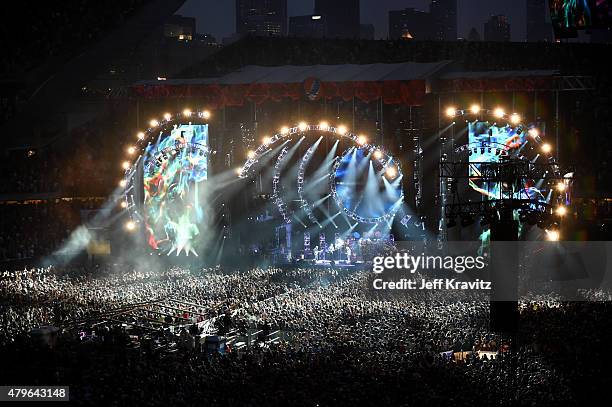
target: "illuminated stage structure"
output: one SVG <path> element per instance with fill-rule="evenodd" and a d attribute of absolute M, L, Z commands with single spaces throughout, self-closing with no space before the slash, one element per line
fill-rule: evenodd
<path fill-rule="evenodd" d="M 536 126 L 522 123 L 520 115 L 513 113 L 508 115 L 500 107 L 489 111 L 475 104 L 469 109 L 457 109 L 450 107 L 445 111 L 450 121 L 465 117 L 468 129 L 468 142 L 456 148 L 440 162 L 441 194 L 447 229 L 456 226 L 458 217 L 462 227 L 470 227 L 478 218 L 482 227 L 488 227 L 489 235 L 481 240 L 500 241 L 518 241 L 520 232 L 519 222 L 523 225 L 536 225 L 545 231 L 547 240 L 557 241 L 560 237 L 560 224 L 568 210 L 567 205 L 571 204 L 571 193 L 574 171 L 562 168 L 551 153 L 552 147 L 543 138 Z M 519 260 L 516 246 L 504 246 L 504 250 L 492 243 L 491 248 L 491 265 L 492 270 L 515 269 L 515 273 L 492 273 L 491 312 L 491 328 L 497 331 L 516 332 L 518 321 L 518 308 L 517 301 Z"/>
<path fill-rule="evenodd" d="M 570 195 L 574 171 L 562 169 L 552 154 L 552 146 L 545 142 L 537 126 L 522 123 L 519 115 L 515 113 L 508 115 L 501 108 L 486 110 L 475 105 L 469 109 L 447 108 L 447 116 L 452 119 L 465 117 L 468 130 L 468 142 L 457 147 L 440 162 L 440 176 L 444 184 L 441 188 L 444 216 L 447 221 L 446 227 L 456 226 L 458 217 L 462 226 L 469 226 L 479 217 L 483 226 L 494 224 L 515 211 L 520 222 L 538 226 L 546 231 L 548 240 L 558 240 L 560 223 L 571 201 Z"/>
<path fill-rule="evenodd" d="M 209 176 L 209 157 L 210 153 L 207 121 L 211 114 L 207 111 L 193 112 L 186 110 L 177 114 L 165 114 L 163 120 L 151 120 L 149 128 L 144 132 L 138 133 L 136 144 L 127 148 L 128 159 L 122 163 L 125 173 L 121 185 L 124 189 L 125 200 L 121 205 L 128 211 L 130 219 L 125 226 L 129 230 L 137 232 L 151 252 L 168 256 L 173 255 L 198 256 L 205 225 L 209 224 L 212 213 L 206 202 L 205 184 Z"/>
<path fill-rule="evenodd" d="M 465 71 L 449 61 L 326 65 L 281 65 L 265 66 L 247 52 L 252 46 L 251 42 L 242 46 L 246 60 L 240 68 L 218 75 L 160 81 L 143 81 L 131 86 L 130 95 L 138 102 L 135 116 L 140 117 L 158 109 L 160 103 L 186 103 L 215 110 L 210 146 L 215 152 L 214 174 L 231 173 L 240 190 L 237 195 L 223 184 L 226 219 L 223 239 L 227 235 L 225 250 L 232 259 L 251 257 L 252 264 L 267 264 L 273 256 L 290 261 L 302 257 L 313 259 L 322 248 L 317 236 L 326 232 L 326 247 L 331 248 L 336 230 L 344 243 L 351 240 L 388 240 L 392 233 L 400 240 L 426 241 L 447 240 L 446 213 L 451 214 L 452 197 L 474 203 L 453 206 L 454 222 L 475 223 L 473 230 L 464 228 L 464 239 L 475 240 L 480 234 L 476 214 L 481 207 L 494 208 L 491 195 L 485 201 L 483 194 L 470 186 L 467 161 L 471 150 L 473 160 L 481 153 L 469 148 L 455 152 L 448 137 L 456 126 L 444 119 L 444 106 L 451 104 L 468 105 L 477 100 L 481 106 L 501 104 L 527 110 L 536 122 L 550 124 L 550 130 L 539 127 L 554 148 L 557 158 L 570 155 L 569 148 L 557 148 L 565 130 L 563 116 L 567 113 L 565 95 L 594 88 L 592 78 L 580 76 L 561 76 L 554 70 L 487 71 Z M 367 191 L 382 191 L 386 184 L 381 178 L 369 189 L 366 174 L 352 185 L 342 178 L 354 157 L 355 164 L 369 154 L 373 145 L 397 162 L 398 179 L 403 174 L 401 189 L 376 196 L 390 200 L 355 208 L 356 196 Z M 547 227 L 551 239 L 559 235 L 542 211 L 531 211 L 529 207 L 543 207 L 541 196 L 535 204 L 529 193 L 540 194 L 547 200 L 549 188 L 532 185 L 512 198 L 516 205 L 521 195 L 530 202 L 525 211 L 511 210 L 525 227 L 534 222 Z M 506 185 L 471 177 L 472 185 L 494 195 L 506 194 Z M 491 124 L 502 121 L 512 123 L 513 115 L 496 118 L 495 111 L 481 110 L 472 120 L 491 116 Z M 533 175 L 533 168 L 550 164 L 541 153 L 535 165 L 520 171 Z M 475 164 L 472 168 L 491 176 L 492 166 Z M 457 179 L 457 195 L 452 194 L 454 174 L 465 174 L 464 183 Z M 530 141 L 522 150 L 526 158 L 535 158 Z M 455 110 L 456 117 L 469 118 L 471 109 Z M 390 210 L 400 195 L 405 202 L 394 212 Z M 501 139 L 506 133 L 502 130 L 492 129 L 494 139 Z M 557 198 L 550 198 L 547 211 L 551 211 Z M 380 170 L 374 160 L 372 170 L 376 175 Z M 483 135 L 475 124 L 473 135 Z M 368 141 L 360 140 L 361 132 L 367 135 Z M 529 132 L 528 126 L 521 126 L 521 132 Z M 465 161 L 454 159 L 463 153 Z M 445 164 L 442 169 L 439 164 L 443 156 Z M 478 220 L 490 221 L 490 215 Z M 240 165 L 240 178 L 235 176 Z"/>
<path fill-rule="evenodd" d="M 261 145 L 248 153 L 248 159 L 238 171 L 238 177 L 247 179 L 259 171 L 266 171 L 272 164 L 272 192 L 271 199 L 282 219 L 282 225 L 276 227 L 276 245 L 280 255 L 275 258 L 275 262 L 293 261 L 297 257 L 301 260 L 312 260 L 318 264 L 351 264 L 371 257 L 363 247 L 374 242 L 391 242 L 391 225 L 404 201 L 402 182 L 403 176 L 399 162 L 381 147 L 368 143 L 366 136 L 352 133 L 343 125 L 333 126 L 325 122 L 310 124 L 302 122 L 293 127 L 284 127 L 274 136 L 266 137 Z M 291 247 L 295 224 L 304 238 L 304 247 L 296 257 Z M 310 232 L 320 234 L 319 244 L 311 247 Z M 313 161 L 313 157 L 326 155 L 317 166 Z M 328 151 L 323 151 L 323 145 L 333 144 Z M 342 153 L 338 154 L 340 145 L 347 145 Z M 293 158 L 300 153 L 300 148 L 304 149 L 301 157 Z M 292 168 L 287 168 L 290 161 L 294 162 Z M 332 240 L 326 234 L 335 234 Z"/>

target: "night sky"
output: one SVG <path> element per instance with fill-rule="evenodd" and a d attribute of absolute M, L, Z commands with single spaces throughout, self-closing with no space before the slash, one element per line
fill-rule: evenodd
<path fill-rule="evenodd" d="M 526 34 L 525 0 L 458 0 L 458 35 L 465 38 L 471 27 L 475 27 L 482 36 L 483 25 L 490 14 L 505 14 L 510 20 L 512 41 L 524 41 Z M 177 14 L 195 17 L 197 21 L 197 32 L 202 33 L 212 33 L 220 41 L 225 37 L 231 36 L 235 32 L 234 0 L 187 0 L 183 7 L 178 10 Z M 361 0 L 361 22 L 374 24 L 377 38 L 386 38 L 388 31 L 388 10 L 410 7 L 425 10 L 429 8 L 430 0 Z M 314 0 L 288 0 L 288 16 L 311 14 L 313 10 Z"/>

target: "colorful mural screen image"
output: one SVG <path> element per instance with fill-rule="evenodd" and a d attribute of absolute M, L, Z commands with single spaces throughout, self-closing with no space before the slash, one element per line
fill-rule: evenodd
<path fill-rule="evenodd" d="M 482 163 L 491 163 L 498 162 L 505 157 L 515 157 L 527 153 L 529 140 L 528 131 L 519 131 L 515 128 L 509 126 L 499 127 L 495 125 L 491 126 L 488 122 L 470 122 L 468 128 L 469 158 L 469 186 L 481 195 L 489 199 L 506 199 L 512 197 L 516 199 L 528 199 L 546 201 L 535 180 L 527 180 L 518 190 L 503 188 L 498 182 L 488 182 L 477 178 L 480 174 Z"/>
<path fill-rule="evenodd" d="M 163 254 L 188 255 L 192 254 L 198 256 L 198 248 L 203 231 L 201 227 L 205 222 L 206 212 L 202 203 L 202 183 L 208 178 L 208 124 L 180 124 L 170 131 L 161 133 L 155 143 L 148 146 L 145 151 L 143 169 L 144 203 L 143 208 L 147 243 L 150 248 Z"/>

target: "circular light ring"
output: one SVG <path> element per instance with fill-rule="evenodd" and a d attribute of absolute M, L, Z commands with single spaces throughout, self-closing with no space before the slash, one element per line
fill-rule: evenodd
<path fill-rule="evenodd" d="M 451 117 L 460 117 L 468 115 L 475 116 L 490 116 L 496 119 L 508 119 L 509 122 L 514 116 L 519 118 L 523 117 L 515 112 L 509 113 L 498 107 L 491 109 L 486 109 L 481 107 L 477 105 L 475 105 L 465 108 L 460 108 L 454 109 L 454 115 Z M 478 106 L 478 110 L 475 112 L 473 108 Z M 448 115 L 445 116 L 449 117 Z"/>
<path fill-rule="evenodd" d="M 474 105 L 467 108 L 455 109 L 455 114 L 451 117 L 455 118 L 465 116 L 479 116 L 477 117 L 489 116 L 495 120 L 506 120 L 508 126 L 529 130 L 529 128 L 522 121 L 523 116 L 515 112 L 509 113 L 498 107 L 493 109 L 486 109 L 476 105 Z M 476 106 L 478 107 L 478 111 L 476 112 L 472 109 Z"/>
<path fill-rule="evenodd" d="M 511 157 L 521 160 L 527 160 L 531 163 L 535 163 L 541 159 L 545 159 L 547 163 L 552 164 L 552 173 L 546 173 L 535 180 L 541 180 L 552 189 L 555 187 L 549 184 L 557 182 L 561 176 L 559 165 L 554 165 L 556 160 L 552 153 L 543 153 L 541 147 L 545 142 L 539 133 L 535 136 L 531 135 L 532 130 L 537 128 L 521 123 L 508 123 L 505 127 L 519 130 L 528 135 L 529 140 L 520 147 L 513 149 L 504 144 L 494 142 L 490 142 L 486 147 L 482 147 L 482 143 L 476 142 L 462 145 L 456 148 L 454 152 L 459 154 L 474 153 L 482 152 L 483 148 L 489 150 L 496 155 L 506 158 Z M 530 142 L 535 144 L 534 150 L 537 155 L 533 159 L 525 157 L 523 150 Z M 481 109 L 479 113 L 487 114 L 495 117 L 495 109 Z M 472 114 L 469 109 L 457 110 L 457 116 L 467 115 Z M 514 115 L 523 117 L 516 113 L 505 113 L 504 117 L 509 119 Z M 554 203 L 544 205 L 547 207 L 551 206 L 554 207 Z M 561 194 L 556 195 L 558 201 Z M 541 202 L 538 207 L 543 207 Z M 523 191 L 520 193 L 529 194 Z"/>
<path fill-rule="evenodd" d="M 209 111 L 196 111 L 191 113 L 191 114 L 188 118 L 184 116 L 182 112 L 178 112 L 171 114 L 169 120 L 163 119 L 159 121 L 157 126 L 149 127 L 144 131 L 138 133 L 139 135 L 135 144 L 135 147 L 140 149 L 141 153 L 150 142 L 152 138 L 167 130 L 172 126 L 177 126 L 180 124 L 195 124 L 193 123 L 202 124 L 208 124 L 208 120 L 210 117 L 210 113 L 206 114 Z"/>
<path fill-rule="evenodd" d="M 314 223 L 318 223 L 316 218 L 313 213 L 311 205 L 305 198 L 303 193 L 305 169 L 309 161 L 317 147 L 319 143 L 314 143 L 308 148 L 306 152 L 302 158 L 298 169 L 297 188 L 298 198 L 300 202 L 300 206 L 305 212 L 309 220 Z"/>
<path fill-rule="evenodd" d="M 384 215 L 376 217 L 365 217 L 358 214 L 353 210 L 348 209 L 342 199 L 338 196 L 337 191 L 335 178 L 336 173 L 342 162 L 342 158 L 351 153 L 353 149 L 358 148 L 364 149 L 364 147 L 359 147 L 351 146 L 343 152 L 341 156 L 335 158 L 332 170 L 329 175 L 329 181 L 331 193 L 334 200 L 340 209 L 350 218 L 360 223 L 365 223 L 376 224 L 392 220 L 400 206 L 394 204 Z M 394 179 L 398 179 L 403 177 L 400 164 L 391 156 L 387 154 L 381 149 L 370 144 L 367 149 L 371 153 L 378 151 L 384 152 L 382 158 L 378 159 L 383 169 L 392 162 L 396 162 L 395 166 L 397 173 Z M 404 190 L 400 181 L 399 188 L 400 195 L 397 202 L 404 202 Z"/>
<path fill-rule="evenodd" d="M 148 127 L 145 131 L 137 132 L 137 141 L 133 144 L 135 151 L 126 159 L 132 163 L 124 172 L 123 178 L 126 184 L 123 193 L 124 197 L 131 220 L 135 222 L 139 222 L 144 218 L 136 211 L 137 206 L 134 197 L 133 191 L 134 187 L 134 175 L 139 162 L 147 146 L 150 145 L 152 139 L 160 134 L 165 132 L 172 128 L 176 128 L 180 124 L 184 124 L 187 120 L 187 124 L 207 124 L 210 117 L 210 112 L 206 110 L 199 110 L 197 111 L 191 111 L 188 118 L 185 116 L 184 111 L 174 113 L 169 115 L 169 119 L 156 120 L 157 126 Z M 190 148 L 197 148 L 205 154 L 210 154 L 210 148 L 199 143 L 192 143 Z"/>
<path fill-rule="evenodd" d="M 344 126 L 339 126 L 335 127 L 327 125 L 323 122 L 320 124 L 309 124 L 305 126 L 301 126 L 303 130 L 301 130 L 299 125 L 286 129 L 287 131 L 280 132 L 271 137 L 267 143 L 261 144 L 254 152 L 254 156 L 246 160 L 239 175 L 240 178 L 247 178 L 250 174 L 250 170 L 253 165 L 256 164 L 263 155 L 272 150 L 271 146 L 277 142 L 299 133 L 305 133 L 313 131 L 327 132 L 350 140 L 359 145 L 359 137 L 357 134 L 347 131 Z M 366 143 L 360 146 L 363 147 L 367 147 L 370 145 Z"/>
<path fill-rule="evenodd" d="M 286 145 L 281 151 L 276 161 L 274 169 L 273 184 L 273 189 L 272 198 L 282 216 L 285 223 L 288 224 L 293 223 L 286 209 L 286 205 L 280 196 L 279 192 L 279 187 L 281 172 L 281 165 L 287 154 L 289 149 Z"/>
<path fill-rule="evenodd" d="M 511 123 L 513 117 L 523 118 L 523 116 L 515 112 L 511 113 L 504 113 L 501 118 L 509 119 L 506 126 L 517 130 L 517 134 L 526 133 L 530 133 L 535 127 L 527 125 L 523 122 Z M 491 147 L 496 149 L 495 154 L 501 157 L 507 157 L 511 154 L 508 153 L 509 147 L 500 143 L 493 142 L 489 143 Z M 462 145 L 454 149 L 455 153 L 470 152 L 474 152 L 482 146 L 477 143 L 471 143 L 469 144 Z M 496 116 L 496 112 L 501 109 L 498 107 L 494 109 L 483 109 L 481 106 L 478 113 L 479 116 L 486 115 L 492 116 L 494 118 L 499 119 L 500 117 Z M 470 108 L 456 109 L 456 116 L 474 115 Z M 531 137 L 538 147 L 545 143 L 540 136 L 539 137 L 539 131 L 537 137 Z M 554 162 L 555 158 L 550 154 L 544 156 L 551 162 Z"/>
<path fill-rule="evenodd" d="M 295 134 L 313 131 L 322 131 L 332 133 L 349 140 L 355 145 L 350 148 L 366 149 L 371 153 L 378 151 L 383 152 L 384 150 L 376 146 L 366 143 L 360 144 L 364 137 L 344 130 L 338 131 L 341 126 L 335 127 L 324 124 L 311 125 L 303 126 L 301 131 L 299 125 L 284 129 L 268 139 L 255 150 L 255 154 L 245 162 L 239 175 L 240 178 L 248 178 L 251 167 L 265 154 L 273 150 L 271 146 L 277 142 L 288 138 Z M 303 194 L 303 183 L 307 161 L 314 152 L 316 145 L 312 144 L 301 160 L 298 172 L 297 185 L 300 207 L 304 209 L 310 221 L 314 223 L 319 223 L 312 212 L 312 207 Z M 280 195 L 279 185 L 280 181 L 280 165 L 289 148 L 284 146 L 277 158 L 273 180 L 273 190 L 272 199 L 286 223 L 291 223 L 292 220 Z M 352 220 L 364 223 L 379 223 L 393 218 L 399 206 L 383 216 L 379 217 L 365 218 L 349 210 L 344 209 L 343 205 L 338 204 Z M 337 167 L 330 172 L 330 190 L 336 202 L 338 202 L 333 176 Z M 393 161 L 393 158 L 383 153 L 382 157 L 377 160 L 383 168 Z M 396 179 L 402 176 L 401 168 L 398 162 Z M 404 195 L 402 189 L 399 200 L 403 201 Z"/>
<path fill-rule="evenodd" d="M 514 129 L 520 130 L 521 134 L 523 132 L 529 133 L 535 129 L 538 135 L 536 137 L 532 137 L 535 142 L 539 145 L 544 144 L 544 143 L 535 127 L 527 125 L 521 121 L 523 116 L 515 112 L 509 113 L 498 107 L 493 109 L 485 109 L 479 106 L 479 110 L 475 114 L 472 107 L 467 108 L 455 109 L 455 113 L 454 117 L 459 117 L 469 115 L 485 116 L 489 116 L 496 120 L 503 119 L 507 120 L 506 127 L 510 127 Z M 475 146 L 464 145 L 457 148 L 455 152 L 466 151 Z M 554 157 L 549 155 L 548 160 L 554 160 Z M 502 152 L 499 156 L 508 156 Z M 503 111 L 503 114 L 498 114 Z M 502 145 L 506 149 L 508 148 Z"/>

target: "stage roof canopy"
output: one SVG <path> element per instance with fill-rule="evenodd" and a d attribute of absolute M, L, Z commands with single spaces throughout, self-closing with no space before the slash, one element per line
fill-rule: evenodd
<path fill-rule="evenodd" d="M 408 62 L 391 64 L 383 63 L 368 64 L 314 65 L 303 66 L 295 65 L 288 65 L 268 67 L 264 66 L 248 65 L 220 77 L 212 78 L 170 79 L 162 82 L 167 85 L 197 85 L 202 84 L 235 85 L 261 83 L 271 84 L 278 83 L 301 83 L 310 78 L 315 78 L 323 82 L 373 82 L 423 80 L 435 75 L 453 61 L 440 61 L 442 62 L 426 63 Z M 158 85 L 160 81 L 140 81 L 135 85 Z"/>
<path fill-rule="evenodd" d="M 150 80 L 137 82 L 131 88 L 131 95 L 139 98 L 150 99 L 181 98 L 198 98 L 210 107 L 241 106 L 247 101 L 259 104 L 269 100 L 279 102 L 284 99 L 298 100 L 306 96 L 311 100 L 322 98 L 330 100 L 338 98 L 348 101 L 354 98 L 367 102 L 380 99 L 386 104 L 423 105 L 426 93 L 509 91 L 551 90 L 556 88 L 555 77 L 559 73 L 551 70 L 500 71 L 469 72 L 461 70 L 454 61 L 445 60 L 431 63 L 416 62 L 326 65 L 294 65 L 268 66 L 248 65 L 219 77 Z"/>

